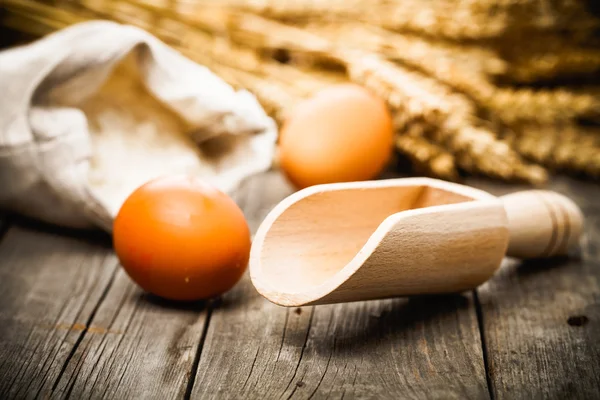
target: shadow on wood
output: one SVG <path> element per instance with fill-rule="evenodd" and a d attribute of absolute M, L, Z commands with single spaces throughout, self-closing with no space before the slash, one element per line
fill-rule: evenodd
<path fill-rule="evenodd" d="M 463 295 L 457 294 L 444 295 L 418 296 L 407 298 L 398 298 L 387 301 L 391 302 L 389 307 L 381 308 L 368 314 L 368 318 L 364 319 L 361 324 L 347 326 L 342 337 L 337 337 L 335 343 L 336 351 L 341 354 L 348 353 L 354 358 L 359 357 L 362 352 L 366 354 L 382 344 L 387 338 L 391 340 L 406 333 L 414 332 L 436 321 L 440 326 L 440 330 L 444 331 L 444 321 L 449 321 L 450 325 L 454 323 L 453 318 L 459 311 L 468 309 L 470 305 L 469 299 Z"/>
<path fill-rule="evenodd" d="M 197 312 L 203 311 L 209 306 L 210 302 L 209 300 L 202 300 L 185 302 L 181 301 L 175 301 L 167 299 L 162 298 L 151 293 L 142 292 L 137 296 L 139 297 L 138 301 L 153 306 L 167 310 L 187 310 Z"/>
<path fill-rule="evenodd" d="M 582 260 L 578 254 L 573 256 L 560 256 L 548 259 L 534 259 L 522 261 L 514 267 L 514 273 L 515 273 L 521 276 L 526 276 L 544 273 L 552 269 L 566 268 L 573 263 Z"/>
<path fill-rule="evenodd" d="M 61 227 L 15 214 L 9 214 L 8 217 L 11 224 L 19 226 L 27 230 L 37 231 L 43 233 L 54 236 L 62 236 L 87 241 L 104 248 L 108 249 L 112 249 L 112 237 L 107 233 L 99 229 L 76 229 Z"/>

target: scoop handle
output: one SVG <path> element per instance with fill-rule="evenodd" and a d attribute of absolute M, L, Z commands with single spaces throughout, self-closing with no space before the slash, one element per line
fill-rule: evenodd
<path fill-rule="evenodd" d="M 532 190 L 505 195 L 501 197 L 507 214 L 510 234 L 509 244 L 507 252 L 507 256 L 525 259 L 549 257 L 557 255 L 565 255 L 571 247 L 578 243 L 583 229 L 583 215 L 580 209 L 573 201 L 561 194 L 552 191 Z"/>

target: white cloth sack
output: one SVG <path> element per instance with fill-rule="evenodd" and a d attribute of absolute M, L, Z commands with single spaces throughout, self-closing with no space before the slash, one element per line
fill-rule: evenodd
<path fill-rule="evenodd" d="M 181 173 L 194 174 L 230 193 L 245 177 L 270 168 L 276 140 L 276 126 L 248 91 L 236 91 L 206 68 L 194 63 L 146 32 L 137 28 L 106 21 L 93 21 L 72 26 L 28 45 L 0 52 L 0 207 L 51 223 L 74 228 L 100 227 L 111 232 L 112 221 L 122 203 L 131 192 L 150 179 L 163 175 Z"/>

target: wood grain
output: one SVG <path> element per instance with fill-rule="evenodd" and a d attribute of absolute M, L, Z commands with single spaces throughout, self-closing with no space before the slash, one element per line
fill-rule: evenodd
<path fill-rule="evenodd" d="M 494 398 L 501 399 L 528 398 L 561 399 L 583 399 L 600 398 L 600 294 L 600 190 L 596 184 L 575 181 L 571 179 L 559 178 L 553 182 L 552 189 L 569 196 L 582 208 L 584 214 L 585 231 L 581 249 L 570 258 L 538 260 L 520 263 L 514 260 L 507 260 L 498 275 L 478 290 L 482 316 L 489 377 Z M 490 191 L 500 194 L 516 188 L 489 186 Z"/>
<path fill-rule="evenodd" d="M 199 347 L 206 319 L 206 304 L 201 302 L 184 305 L 171 303 L 143 293 L 120 268 L 115 281 L 91 323 L 89 329 L 74 354 L 56 388 L 54 395 L 59 398 L 158 399 L 183 398 L 186 392 L 189 379 Z"/>
<path fill-rule="evenodd" d="M 574 202 L 565 196 L 553 191 L 541 190 L 528 190 L 509 194 L 501 197 L 508 220 L 508 225 L 510 233 L 510 240 L 506 255 L 520 259 L 547 258 L 560 255 L 567 255 L 577 244 L 581 238 L 582 233 L 583 217 L 582 212 Z"/>
<path fill-rule="evenodd" d="M 27 398 L 48 396 L 71 356 L 71 352 L 83 335 L 87 325 L 101 300 L 116 268 L 116 261 L 110 255 L 110 250 L 105 244 L 73 237 L 62 232 L 53 233 L 35 228 L 12 225 L 0 243 L 0 291 L 2 295 L 0 303 L 0 398 Z"/>
<path fill-rule="evenodd" d="M 329 396 L 336 398 L 486 398 L 488 394 L 475 308 L 470 296 L 433 297 L 377 301 L 299 308 L 283 308 L 270 303 L 259 296 L 247 278 L 225 297 L 213 310 L 192 393 L 192 398 L 325 398 Z M 277 174 L 270 174 L 262 182 L 256 180 L 247 185 L 243 206 L 254 229 L 271 207 L 291 191 Z"/>

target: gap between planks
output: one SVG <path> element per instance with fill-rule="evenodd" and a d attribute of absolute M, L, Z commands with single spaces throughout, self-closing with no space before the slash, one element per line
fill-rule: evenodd
<path fill-rule="evenodd" d="M 486 381 L 487 386 L 490 399 L 493 400 L 495 399 L 494 394 L 493 382 L 491 377 L 490 368 L 488 357 L 488 352 L 486 340 L 485 335 L 483 310 L 482 309 L 477 290 L 472 291 L 473 296 L 474 304 L 476 312 L 481 344 L 483 361 Z"/>
<path fill-rule="evenodd" d="M 206 318 L 201 335 L 198 346 L 191 369 L 184 396 L 184 400 L 189 400 L 191 397 L 196 378 L 196 375 L 198 370 L 199 364 L 207 334 L 209 325 L 211 318 L 214 304 L 211 300 L 207 307 L 206 313 Z"/>

